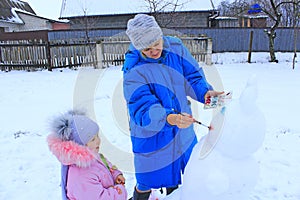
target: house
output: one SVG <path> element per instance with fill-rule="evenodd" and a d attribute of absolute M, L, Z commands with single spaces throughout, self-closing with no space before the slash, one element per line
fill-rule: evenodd
<path fill-rule="evenodd" d="M 211 24 L 210 28 L 211 27 L 216 28 L 233 27 L 252 28 L 263 28 L 267 27 L 267 23 L 268 17 L 267 15 L 263 14 L 261 7 L 257 4 L 253 4 L 247 12 L 245 11 L 237 16 L 220 16 L 218 11 L 210 18 Z"/>
<path fill-rule="evenodd" d="M 263 28 L 267 27 L 267 22 L 268 16 L 260 14 L 245 14 L 237 17 L 223 16 L 218 16 L 214 18 L 212 27 L 216 28 L 231 27 L 251 28 Z"/>
<path fill-rule="evenodd" d="M 241 15 L 239 20 L 240 24 L 240 27 L 247 27 L 262 28 L 267 27 L 267 22 L 268 16 L 260 13 L 261 14 L 257 13 L 258 14 L 247 14 Z"/>
<path fill-rule="evenodd" d="M 240 27 L 245 27 L 262 28 L 267 27 L 267 24 L 268 16 L 262 12 L 262 8 L 261 7 L 259 4 L 252 4 L 247 12 L 248 13 L 241 14 L 239 17 Z"/>
<path fill-rule="evenodd" d="M 155 16 L 155 17 L 162 28 L 177 30 L 182 30 L 202 28 L 215 28 L 238 27 L 266 27 L 268 17 L 260 13 L 256 13 L 242 14 L 236 17 L 224 16 L 220 16 L 218 10 L 193 10 L 191 11 L 161 12 L 159 13 L 145 13 Z M 70 23 L 70 29 L 101 29 L 106 30 L 119 29 L 126 30 L 127 23 L 129 19 L 133 18 L 137 13 L 128 13 L 126 14 L 110 14 L 96 15 L 76 16 L 64 17 L 61 19 L 67 19 Z"/>
<path fill-rule="evenodd" d="M 239 27 L 239 19 L 236 17 L 219 16 L 218 16 L 214 18 L 212 27 L 216 28 L 233 27 Z"/>
<path fill-rule="evenodd" d="M 18 32 L 23 31 L 46 30 L 50 30 L 67 29 L 69 28 L 69 24 L 65 22 L 54 20 L 48 19 L 37 15 L 28 3 L 18 0 L 0 0 L 0 32 Z"/>
<path fill-rule="evenodd" d="M 192 11 L 181 11 L 171 12 L 149 13 L 144 13 L 147 14 L 154 15 L 157 21 L 162 28 L 178 29 L 191 28 L 200 28 L 209 27 L 211 23 L 210 22 L 210 17 L 214 14 L 213 10 L 196 10 Z M 64 17 L 60 19 L 65 19 L 69 20 L 71 29 L 126 29 L 128 20 L 134 17 L 138 13 L 128 13 L 126 14 L 106 14 L 98 15 L 76 16 Z"/>

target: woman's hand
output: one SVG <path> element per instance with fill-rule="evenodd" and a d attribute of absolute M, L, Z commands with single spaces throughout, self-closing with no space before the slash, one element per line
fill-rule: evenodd
<path fill-rule="evenodd" d="M 217 91 L 210 90 L 206 92 L 208 93 L 205 94 L 205 99 L 206 99 L 213 96 L 214 97 L 220 95 L 224 93 L 224 91 L 221 92 Z"/>
<path fill-rule="evenodd" d="M 120 184 L 124 185 L 125 184 L 125 180 L 124 176 L 120 174 L 121 175 L 118 175 L 115 181 L 116 184 Z"/>
<path fill-rule="evenodd" d="M 219 98 L 223 93 L 224 95 L 224 91 L 221 92 L 210 90 L 205 94 L 204 99 L 205 108 L 215 108 L 220 100 Z"/>
<path fill-rule="evenodd" d="M 167 117 L 167 122 L 172 125 L 176 125 L 179 128 L 186 128 L 190 126 L 194 121 L 193 117 L 190 114 L 186 113 L 182 113 L 180 114 L 169 114 Z"/>

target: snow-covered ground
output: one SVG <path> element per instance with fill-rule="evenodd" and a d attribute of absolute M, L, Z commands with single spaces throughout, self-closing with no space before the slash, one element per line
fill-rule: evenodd
<path fill-rule="evenodd" d="M 0 199 L 8 199 L 12 200 L 23 199 L 60 199 L 60 165 L 54 156 L 49 152 L 46 142 L 46 138 L 49 133 L 47 122 L 52 116 L 70 109 L 75 106 L 84 107 L 94 116 L 101 127 L 102 149 L 109 159 L 123 170 L 126 178 L 126 187 L 130 196 L 135 182 L 132 167 L 132 156 L 130 152 L 131 146 L 126 124 L 127 116 L 123 106 L 121 83 L 122 73 L 119 66 L 104 70 L 88 68 L 77 70 L 64 69 L 62 73 L 60 70 L 31 72 L 13 71 L 8 73 L 0 72 L 0 125 Z M 298 104 L 300 100 L 300 66 L 298 62 L 292 70 L 292 53 L 277 53 L 278 64 L 268 62 L 269 55 L 265 53 L 253 53 L 252 58 L 253 63 L 247 63 L 247 53 L 222 53 L 213 55 L 214 66 L 218 71 L 225 91 L 232 90 L 234 99 L 239 97 L 246 85 L 248 79 L 253 73 L 257 76 L 258 92 L 257 105 L 264 114 L 266 122 L 265 138 L 262 145 L 253 156 L 260 169 L 258 181 L 248 199 L 255 200 L 300 200 L 300 195 L 300 131 L 299 118 L 300 108 Z M 204 111 L 199 104 L 199 113 L 195 114 L 203 123 L 209 124 L 211 119 L 211 111 Z M 201 126 L 196 128 L 199 139 L 206 134 L 207 130 Z"/>

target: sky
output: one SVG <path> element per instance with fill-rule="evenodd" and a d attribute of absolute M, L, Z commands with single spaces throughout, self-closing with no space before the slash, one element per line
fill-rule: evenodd
<path fill-rule="evenodd" d="M 212 80 L 208 73 L 210 69 L 215 69 L 219 75 L 225 91 L 232 91 L 233 97 L 231 102 L 226 105 L 224 126 L 217 144 L 209 154 L 201 158 L 198 150 L 204 139 L 211 134 L 204 126 L 194 126 L 199 142 L 195 148 L 185 173 L 182 186 L 167 198 L 160 196 L 159 200 L 261 200 L 300 200 L 300 178 L 299 174 L 300 164 L 300 128 L 299 123 L 300 103 L 300 66 L 298 61 L 292 71 L 292 53 L 275 53 L 279 63 L 269 63 L 269 53 L 252 53 L 252 63 L 247 63 L 248 53 L 244 53 L 223 53 L 213 54 L 213 65 L 204 67 L 208 80 Z M 117 165 L 125 174 L 127 194 L 131 195 L 135 184 L 134 174 L 120 158 L 120 154 L 114 153 L 110 155 L 109 152 L 121 151 L 130 155 L 131 149 L 130 137 L 120 125 L 119 120 L 127 119 L 126 113 L 119 112 L 125 106 L 118 95 L 122 78 L 121 65 L 104 69 L 96 69 L 89 67 L 72 70 L 67 68 L 50 72 L 46 70 L 32 72 L 22 71 L 0 72 L 0 94 L 6 94 L 1 96 L 0 101 L 0 199 L 18 200 L 47 199 L 61 199 L 60 178 L 60 164 L 48 149 L 46 138 L 50 134 L 48 124 L 50 119 L 54 116 L 70 109 L 75 105 L 93 105 L 97 122 L 101 129 L 101 145 L 100 150 L 112 163 Z M 202 104 L 198 104 L 194 115 L 197 119 L 205 124 L 214 124 L 215 120 L 210 110 L 204 110 Z M 252 76 L 256 74 L 257 98 L 252 98 L 253 90 L 243 93 Z M 237 106 L 242 94 L 248 94 L 246 101 L 247 114 L 243 115 Z M 229 194 L 241 194 L 241 192 L 249 198 L 225 198 Z M 88 87 L 95 74 L 101 74 L 93 87 Z M 232 189 L 241 189 L 241 180 L 244 181 L 242 190 L 232 192 Z M 86 95 L 87 90 L 93 90 L 92 96 Z M 107 142 L 112 145 L 109 149 L 104 148 Z M 223 195 L 222 198 L 215 198 L 210 195 Z M 126 161 L 130 161 L 132 157 L 125 157 Z M 259 137 L 262 129 L 264 138 Z M 235 155 L 229 154 L 229 148 Z M 159 196 L 156 190 L 153 194 Z M 185 196 L 189 198 L 179 198 Z"/>
<path fill-rule="evenodd" d="M 67 0 L 65 9 L 64 13 L 68 16 L 68 13 L 76 13 L 73 15 L 78 15 L 78 13 L 83 13 L 82 8 L 86 8 L 88 14 L 108 14 L 129 13 L 133 13 L 141 11 L 145 11 L 145 5 L 143 0 L 131 0 L 133 1 L 117 0 Z M 48 18 L 53 19 L 58 19 L 60 16 L 62 4 L 62 0 L 53 0 L 49 1 L 41 0 L 23 0 L 28 2 L 36 13 L 37 15 Z M 182 10 L 203 10 L 212 9 L 211 5 L 210 0 L 190 0 L 185 6 Z M 214 5 L 217 7 L 217 5 L 220 0 L 213 0 Z"/>

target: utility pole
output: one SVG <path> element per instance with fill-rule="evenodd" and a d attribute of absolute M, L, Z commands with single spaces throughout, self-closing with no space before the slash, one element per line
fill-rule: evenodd
<path fill-rule="evenodd" d="M 66 6 L 66 0 L 62 0 L 62 2 L 60 14 L 60 18 L 61 18 Z"/>
<path fill-rule="evenodd" d="M 214 5 L 213 0 L 210 0 L 211 5 L 213 9 L 214 10 L 215 10 L 215 6 Z"/>

